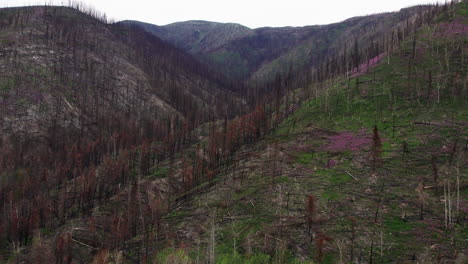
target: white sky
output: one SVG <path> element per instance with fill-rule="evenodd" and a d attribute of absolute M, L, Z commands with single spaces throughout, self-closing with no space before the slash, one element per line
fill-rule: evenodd
<path fill-rule="evenodd" d="M 351 17 L 398 10 L 405 7 L 419 4 L 439 2 L 445 2 L 445 0 L 278 0 L 231 0 L 227 1 L 219 0 L 82 0 L 82 2 L 89 4 L 98 10 L 106 13 L 108 17 L 118 20 L 137 20 L 159 25 L 163 25 L 179 21 L 194 20 L 203 20 L 221 22 L 235 22 L 253 28 L 265 26 L 297 26 L 323 24 L 327 24 L 341 21 Z M 49 2 L 47 3 L 59 4 L 65 0 L 0 0 L 0 7 L 8 7 Z"/>

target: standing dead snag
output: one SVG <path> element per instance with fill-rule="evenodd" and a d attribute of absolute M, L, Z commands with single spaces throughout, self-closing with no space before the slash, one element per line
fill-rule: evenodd
<path fill-rule="evenodd" d="M 354 259 L 354 247 L 356 234 L 355 230 L 356 230 L 357 219 L 355 217 L 351 216 L 349 218 L 351 226 L 351 236 L 350 254 L 350 258 L 352 262 Z"/>
<path fill-rule="evenodd" d="M 449 164 L 451 167 L 456 151 L 457 153 L 458 138 L 453 145 L 451 151 L 450 150 Z"/>
<path fill-rule="evenodd" d="M 184 168 L 182 172 L 183 184 L 184 192 L 186 192 L 190 190 L 191 189 L 193 185 L 194 173 L 193 166 L 190 164 L 185 160 L 183 161 L 184 167 Z"/>
<path fill-rule="evenodd" d="M 103 249 L 99 251 L 94 257 L 92 264 L 104 264 L 108 263 L 110 256 L 109 252 L 110 253 L 108 249 Z"/>
<path fill-rule="evenodd" d="M 382 144 L 380 136 L 378 130 L 377 125 L 375 125 L 373 131 L 373 144 L 371 150 L 372 169 L 375 172 L 377 168 L 381 166 L 382 160 L 381 156 L 382 154 Z"/>
<path fill-rule="evenodd" d="M 425 188 L 423 180 L 421 179 L 417 188 L 415 189 L 418 194 L 418 198 L 420 206 L 420 220 L 424 220 L 424 207 L 427 203 L 428 196 L 426 192 L 425 193 Z"/>
<path fill-rule="evenodd" d="M 307 200 L 306 215 L 306 219 L 308 226 L 309 234 L 310 234 L 313 223 L 317 220 L 317 215 L 316 200 L 314 196 L 315 195 L 308 195 Z"/>
<path fill-rule="evenodd" d="M 438 174 L 437 159 L 437 155 L 435 154 L 433 154 L 431 159 L 433 175 L 435 187 L 435 193 L 437 197 L 438 195 Z"/>
<path fill-rule="evenodd" d="M 62 234 L 58 237 L 56 241 L 55 258 L 56 259 L 55 263 L 58 264 L 70 264 L 72 261 L 71 240 L 71 234 L 67 232 L 67 233 Z"/>
<path fill-rule="evenodd" d="M 128 215 L 127 217 L 129 226 L 129 230 L 128 230 L 131 235 L 131 236 L 135 236 L 137 233 L 137 227 L 138 213 L 137 209 L 138 203 L 138 184 L 136 179 L 132 184 L 129 191 L 128 204 Z"/>
<path fill-rule="evenodd" d="M 319 263 L 321 263 L 323 259 L 324 255 L 324 246 L 326 241 L 331 241 L 331 238 L 322 233 L 319 233 L 317 238 L 315 239 L 316 253 L 316 261 Z"/>
<path fill-rule="evenodd" d="M 345 244 L 345 240 L 343 240 L 337 239 L 335 242 L 338 249 L 339 255 L 340 259 L 339 264 L 344 264 L 343 255 L 343 249 Z"/>
<path fill-rule="evenodd" d="M 278 158 L 279 154 L 278 145 L 278 140 L 276 140 L 274 145 L 273 156 L 271 161 L 270 159 L 270 164 L 273 163 L 271 167 L 271 185 L 274 186 L 275 182 L 275 178 L 281 175 L 276 175 L 278 174 L 277 170 L 278 164 Z"/>
<path fill-rule="evenodd" d="M 53 263 L 54 258 L 52 254 L 52 249 L 46 245 L 42 239 L 40 231 L 37 231 L 35 234 L 32 242 L 31 255 L 30 259 L 26 260 L 26 263 L 37 264 L 49 263 Z"/>

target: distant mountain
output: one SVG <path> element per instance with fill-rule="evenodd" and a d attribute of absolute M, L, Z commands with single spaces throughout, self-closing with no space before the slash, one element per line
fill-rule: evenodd
<path fill-rule="evenodd" d="M 194 21 L 180 22 L 164 26 L 160 26 L 134 21 L 123 21 L 124 24 L 132 24 L 141 26 L 147 31 L 176 46 L 192 54 L 203 62 L 219 70 L 227 76 L 237 80 L 245 80 L 251 76 L 262 63 L 269 61 L 288 51 L 314 33 L 318 27 L 306 27 L 296 28 L 292 27 L 276 28 L 268 28 L 250 29 L 242 25 L 229 23 L 222 23 L 203 21 Z"/>
<path fill-rule="evenodd" d="M 134 21 L 125 21 L 121 23 L 130 23 L 142 26 L 145 30 L 178 47 L 192 54 L 202 62 L 220 71 L 225 75 L 235 80 L 246 80 L 269 81 L 273 80 L 276 73 L 284 74 L 306 67 L 317 67 L 346 43 L 350 48 L 357 41 L 361 43 L 369 43 L 382 37 L 393 30 L 400 24 L 414 19 L 415 15 L 425 10 L 427 6 L 419 6 L 411 8 L 403 9 L 399 12 L 388 13 L 352 18 L 339 23 L 321 26 L 287 27 L 276 28 L 270 27 L 251 29 L 237 24 L 200 21 L 189 21 L 160 26 Z"/>
<path fill-rule="evenodd" d="M 217 49 L 234 40 L 254 34 L 253 30 L 239 24 L 229 23 L 220 23 L 204 21 L 191 21 L 174 23 L 164 26 L 157 26 L 150 24 L 134 21 L 126 21 L 126 23 L 132 23 L 140 25 L 146 30 L 171 43 L 193 54 L 204 53 L 210 52 Z"/>

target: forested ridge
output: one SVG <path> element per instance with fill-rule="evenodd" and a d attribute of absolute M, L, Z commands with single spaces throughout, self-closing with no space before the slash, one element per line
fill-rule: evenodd
<path fill-rule="evenodd" d="M 272 66 L 260 78 L 244 79 L 258 72 L 249 65 L 242 69 L 248 75 L 232 75 L 212 60 L 161 39 L 138 22 L 113 23 L 100 13 L 75 4 L 70 7 L 41 6 L 0 9 L 0 262 L 11 263 L 408 263 L 462 263 L 466 257 L 466 139 L 467 117 L 466 62 L 467 2 L 406 8 L 402 12 L 350 19 L 340 24 L 306 28 L 316 37 L 280 44 L 271 40 L 269 48 L 257 46 L 254 33 L 238 25 L 231 25 L 228 34 L 237 34 L 241 37 L 216 38 L 197 42 L 196 52 L 245 48 L 236 52 L 247 57 L 258 51 Z M 259 29 L 281 42 L 302 29 Z M 217 59 L 232 67 L 231 56 Z M 217 25 L 214 35 L 223 33 L 223 25 Z M 297 61 L 304 53 L 308 53 L 307 62 Z M 328 45 L 329 49 L 317 51 L 316 45 Z"/>
<path fill-rule="evenodd" d="M 342 52 L 347 47 L 349 52 L 357 45 L 366 47 L 359 47 L 360 52 L 367 52 L 372 48 L 372 53 L 377 48 L 383 49 L 382 45 L 391 42 L 383 38 L 392 38 L 389 33 L 393 32 L 395 41 L 398 37 L 403 37 L 408 32 L 398 32 L 398 29 L 412 30 L 408 26 L 418 20 L 417 25 L 433 16 L 434 9 L 430 10 L 430 6 L 422 5 L 403 9 L 398 12 L 385 13 L 351 18 L 341 22 L 328 25 L 319 25 L 299 27 L 268 27 L 252 29 L 231 23 L 220 23 L 204 21 L 191 21 L 175 23 L 163 26 L 159 26 L 133 21 L 125 21 L 120 23 L 138 25 L 147 31 L 176 46 L 192 54 L 199 60 L 215 67 L 232 79 L 249 82 L 256 81 L 273 81 L 277 72 L 283 75 L 295 74 L 305 68 L 318 67 L 323 64 L 334 54 Z"/>

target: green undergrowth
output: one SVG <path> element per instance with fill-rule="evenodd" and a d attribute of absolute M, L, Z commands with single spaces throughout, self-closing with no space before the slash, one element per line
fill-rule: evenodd
<path fill-rule="evenodd" d="M 169 169 L 165 167 L 159 167 L 154 170 L 154 171 L 151 175 L 147 176 L 149 178 L 147 179 L 154 180 L 160 178 L 164 178 L 168 175 L 169 171 Z"/>
<path fill-rule="evenodd" d="M 426 233 L 427 224 L 418 219 L 418 195 L 415 190 L 421 180 L 427 185 L 433 185 L 432 156 L 436 155 L 436 165 L 446 172 L 444 178 L 455 184 L 454 173 L 458 168 L 462 182 L 466 182 L 467 169 L 462 155 L 449 153 L 455 147 L 458 154 L 464 148 L 460 144 L 467 135 L 468 115 L 466 81 L 466 70 L 461 52 L 457 47 L 463 46 L 467 37 L 437 38 L 427 36 L 433 29 L 426 27 L 418 32 L 416 38 L 416 57 L 412 60 L 412 41 L 403 42 L 401 48 L 366 74 L 349 80 L 343 79 L 329 83 L 319 97 L 304 102 L 298 110 L 281 124 L 274 134 L 285 142 L 291 141 L 314 127 L 336 132 L 350 131 L 356 133 L 365 131 L 371 139 L 373 126 L 377 126 L 382 142 L 383 167 L 377 169 L 376 183 L 372 183 L 370 163 L 364 161 L 370 157 L 367 151 L 371 144 L 356 152 L 342 151 L 333 154 L 318 150 L 311 145 L 310 151 L 296 153 L 294 163 L 312 169 L 311 177 L 321 180 L 308 180 L 309 190 L 319 197 L 319 203 L 330 205 L 334 203 L 341 204 L 353 196 L 358 204 L 375 210 L 377 201 L 381 199 L 384 211 L 391 210 L 383 216 L 378 215 L 376 223 L 370 222 L 367 227 L 378 245 L 380 239 L 385 240 L 383 255 L 376 254 L 375 261 L 388 262 L 407 259 L 432 243 L 446 244 L 448 238 L 435 233 L 432 241 L 418 233 Z M 439 229 L 444 210 L 433 189 L 427 189 L 428 208 L 424 210 Z M 338 221 L 331 220 L 329 231 L 336 236 L 342 236 L 344 232 L 349 232 L 349 227 L 340 227 Z M 456 241 L 466 246 L 467 233 L 445 230 L 446 234 L 452 234 Z M 363 181 L 367 184 L 368 178 L 371 183 L 368 188 L 370 201 L 364 196 L 357 198 Z M 382 177 L 386 177 L 381 198 L 379 193 Z M 356 166 L 356 159 L 364 157 L 363 167 Z M 339 207 L 333 210 L 354 214 L 345 208 Z M 466 189 L 461 188 L 460 195 L 466 198 Z M 327 160 L 334 160 L 336 164 L 328 167 Z M 417 241 L 410 242 L 413 236 L 418 236 Z M 328 143 L 326 139 L 321 142 L 322 147 Z M 454 229 L 458 231 L 459 225 L 455 224 Z M 369 245 L 363 245 L 369 250 Z"/>
<path fill-rule="evenodd" d="M 452 243 L 466 249 L 468 237 L 461 224 L 455 222 L 450 230 L 443 227 L 444 211 L 441 194 L 436 195 L 434 185 L 434 163 L 438 170 L 439 191 L 444 180 L 455 186 L 455 175 L 460 175 L 461 186 L 466 183 L 468 172 L 463 155 L 468 119 L 466 80 L 466 70 L 458 47 L 466 41 L 459 38 L 427 38 L 428 27 L 417 32 L 416 51 L 425 50 L 412 56 L 412 41 L 408 40 L 388 58 L 384 58 L 380 65 L 359 77 L 335 80 L 326 84 L 318 97 L 306 101 L 270 135 L 267 141 L 274 142 L 279 139 L 280 148 L 284 155 L 278 162 L 278 175 L 273 179 L 273 162 L 264 158 L 257 158 L 258 168 L 252 165 L 243 179 L 226 183 L 218 182 L 217 187 L 201 199 L 212 212 L 216 212 L 216 263 L 300 263 L 295 257 L 300 247 L 302 256 L 310 263 L 316 256 L 316 242 L 309 236 L 304 215 L 308 194 L 315 196 L 318 213 L 324 221 L 313 228 L 333 238 L 326 245 L 322 263 L 338 263 L 340 256 L 337 244 L 343 241 L 345 263 L 349 263 L 352 226 L 355 225 L 354 257 L 367 263 L 372 248 L 374 263 L 400 263 L 421 255 L 433 245 L 442 245 L 447 255 L 453 254 Z M 326 150 L 331 136 L 348 131 L 368 140 L 368 144 L 351 149 Z M 371 161 L 372 132 L 376 125 L 382 142 L 381 164 L 374 166 Z M 269 234 L 289 242 L 288 246 L 282 247 L 276 244 L 273 250 L 265 245 L 265 236 L 260 234 Z M 422 181 L 425 187 L 424 221 L 420 219 L 420 197 L 416 189 Z M 205 254 L 209 245 L 205 244 L 195 252 L 197 256 Z M 191 208 L 187 206 L 187 211 L 172 217 L 177 218 L 189 217 Z M 462 187 L 459 194 L 466 200 L 467 189 Z M 284 221 L 284 230 L 279 230 L 280 220 Z M 212 228 L 205 221 L 206 231 Z"/>
<path fill-rule="evenodd" d="M 356 131 L 363 128 L 369 128 L 377 125 L 384 135 L 395 137 L 401 136 L 404 131 L 397 129 L 409 125 L 415 121 L 428 122 L 437 120 L 458 121 L 468 121 L 468 116 L 465 105 L 467 93 L 464 81 L 466 70 L 461 52 L 455 48 L 466 43 L 466 38 L 428 38 L 426 33 L 431 28 L 427 27 L 417 34 L 416 43 L 417 43 L 416 54 L 420 48 L 424 54 L 419 54 L 412 60 L 412 41 L 405 41 L 400 49 L 388 58 L 384 58 L 379 66 L 371 70 L 365 75 L 347 80 L 342 79 L 329 84 L 325 84 L 326 88 L 319 97 L 306 102 L 277 129 L 276 135 L 284 136 L 293 130 L 300 130 L 311 124 L 336 131 Z M 442 79 L 436 76 L 445 76 Z"/>

